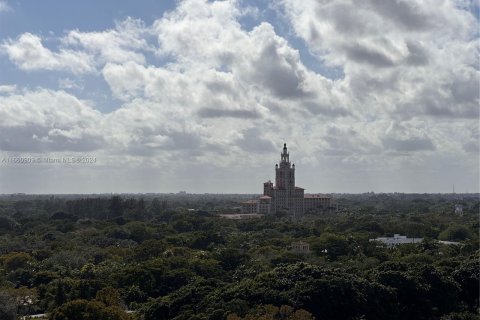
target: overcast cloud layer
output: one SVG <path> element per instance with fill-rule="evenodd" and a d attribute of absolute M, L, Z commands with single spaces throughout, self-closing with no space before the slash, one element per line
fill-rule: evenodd
<path fill-rule="evenodd" d="M 307 192 L 362 192 L 366 191 L 449 192 L 454 183 L 458 192 L 479 192 L 479 48 L 478 21 L 471 1 L 451 0 L 375 0 L 355 1 L 281 0 L 272 2 L 183 0 L 151 21 L 132 16 L 115 21 L 112 28 L 93 30 L 72 29 L 48 33 L 31 30 L 0 39 L 0 58 L 7 71 L 0 80 L 0 160 L 14 156 L 55 156 L 93 155 L 98 161 L 93 165 L 34 164 L 29 166 L 0 162 L 0 192 L 70 193 L 121 192 L 236 192 L 261 193 L 261 182 L 273 178 L 275 165 L 284 142 L 288 144 L 291 156 L 297 167 L 297 184 L 307 188 Z M 0 0 L 0 18 L 17 14 L 20 9 Z"/>

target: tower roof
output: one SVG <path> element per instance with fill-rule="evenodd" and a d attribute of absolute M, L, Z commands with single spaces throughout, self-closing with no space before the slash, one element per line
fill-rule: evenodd
<path fill-rule="evenodd" d="M 285 163 L 289 162 L 289 154 L 287 150 L 286 143 L 284 143 L 283 152 L 282 150 L 281 157 L 281 163 Z"/>

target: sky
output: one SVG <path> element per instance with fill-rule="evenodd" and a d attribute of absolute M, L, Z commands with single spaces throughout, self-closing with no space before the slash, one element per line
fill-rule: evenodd
<path fill-rule="evenodd" d="M 274 168 L 285 142 L 296 167 L 296 184 L 313 193 L 405 192 L 419 193 L 455 192 L 479 192 L 479 8 L 475 0 L 240 0 L 208 1 L 204 0 L 82 1 L 46 0 L 40 1 L 0 0 L 0 193 L 159 193 L 183 190 L 193 193 L 262 193 L 263 182 L 274 178 Z"/>

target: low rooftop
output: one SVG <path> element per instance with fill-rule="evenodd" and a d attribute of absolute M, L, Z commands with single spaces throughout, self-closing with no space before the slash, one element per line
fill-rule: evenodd
<path fill-rule="evenodd" d="M 304 198 L 321 198 L 330 199 L 331 197 L 321 194 L 306 194 L 305 196 L 304 194 Z"/>

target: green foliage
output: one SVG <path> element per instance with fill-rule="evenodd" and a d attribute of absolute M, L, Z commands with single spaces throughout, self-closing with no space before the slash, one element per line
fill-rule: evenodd
<path fill-rule="evenodd" d="M 340 212 L 311 213 L 303 220 L 292 220 L 285 214 L 270 215 L 260 219 L 233 221 L 217 217 L 216 212 L 235 212 L 231 207 L 237 206 L 239 197 L 205 195 L 191 196 L 160 195 L 140 197 L 103 196 L 80 198 L 75 196 L 17 200 L 0 200 L 0 319 L 12 319 L 16 314 L 48 313 L 52 319 L 130 319 L 125 309 L 136 310 L 135 317 L 146 319 L 313 319 L 392 319 L 396 320 L 417 319 L 471 319 L 478 313 L 480 270 L 478 239 L 478 199 L 470 198 L 463 200 L 464 216 L 452 214 L 453 200 L 443 195 L 396 195 L 369 194 L 365 195 L 344 195 L 338 199 Z M 395 233 L 424 238 L 422 243 L 389 247 L 368 240 L 380 236 L 390 236 Z M 311 253 L 299 253 L 291 250 L 291 244 L 298 241 L 308 242 Z M 462 241 L 458 246 L 439 243 L 438 239 Z"/>
<path fill-rule="evenodd" d="M 240 317 L 235 314 L 229 315 L 227 316 L 227 320 L 279 320 L 277 319 L 286 320 L 313 320 L 315 319 L 312 314 L 302 309 L 296 310 L 290 306 L 284 305 L 278 307 L 271 305 L 263 305 L 255 308 L 255 310 L 251 311 L 244 317 Z"/>
<path fill-rule="evenodd" d="M 131 286 L 123 289 L 123 298 L 125 302 L 128 305 L 135 305 L 135 303 L 142 303 L 147 301 L 148 297 L 148 295 L 144 292 L 137 286 L 133 285 Z"/>
<path fill-rule="evenodd" d="M 107 306 L 115 306 L 120 307 L 122 304 L 121 296 L 118 290 L 110 287 L 107 287 L 97 291 L 96 296 L 96 300 L 101 302 L 105 304 Z"/>
<path fill-rule="evenodd" d="M 121 197 L 117 196 L 115 196 L 110 199 L 109 211 L 111 219 L 113 217 L 117 217 L 121 216 L 124 210 L 124 206 L 123 206 Z"/>
<path fill-rule="evenodd" d="M 317 255 L 323 255 L 327 256 L 330 260 L 337 260 L 341 256 L 347 255 L 350 251 L 349 244 L 346 238 L 340 235 L 329 233 L 323 233 L 314 243 L 311 248 L 313 249 Z"/>
<path fill-rule="evenodd" d="M 129 237 L 129 238 L 139 243 L 141 243 L 146 240 L 150 238 L 151 236 L 150 230 L 148 228 L 145 223 L 137 221 L 133 221 L 135 222 L 130 222 L 126 224 L 125 223 L 124 230 L 128 231 Z"/>
<path fill-rule="evenodd" d="M 395 289 L 400 317 L 400 319 L 416 319 L 427 318 L 431 315 L 443 314 L 454 311 L 458 305 L 459 286 L 446 274 L 430 266 L 420 266 L 417 264 L 409 264 L 401 263 L 396 265 L 391 263 L 379 266 L 377 270 L 373 271 L 371 274 L 373 280 L 385 286 Z"/>
<path fill-rule="evenodd" d="M 17 315 L 17 307 L 16 302 L 13 297 L 3 290 L 0 290 L 0 319 L 5 320 L 15 320 Z"/>
<path fill-rule="evenodd" d="M 220 262 L 220 266 L 225 270 L 230 271 L 235 269 L 247 261 L 248 256 L 240 250 L 231 248 L 226 248 L 215 252 L 214 257 Z"/>
<path fill-rule="evenodd" d="M 458 268 L 453 272 L 453 277 L 460 286 L 460 298 L 467 304 L 470 311 L 476 312 L 479 307 L 479 294 L 480 272 L 480 260 L 478 254 L 470 256 L 467 260 L 462 262 Z"/>
<path fill-rule="evenodd" d="M 32 257 L 28 254 L 23 252 L 13 252 L 8 254 L 1 257 L 1 259 L 3 262 L 4 267 L 7 272 L 12 271 L 14 271 L 21 268 L 23 269 L 29 266 L 27 265 L 32 261 Z"/>
<path fill-rule="evenodd" d="M 123 310 L 117 306 L 107 306 L 102 302 L 94 300 L 90 301 L 86 300 L 75 300 L 66 303 L 54 310 L 50 316 L 50 319 L 55 320 L 129 320 L 132 318 Z"/>
<path fill-rule="evenodd" d="M 0 217 L 0 231 L 13 231 L 16 226 L 17 225 L 15 221 L 7 217 L 1 216 Z"/>
<path fill-rule="evenodd" d="M 462 241 L 466 240 L 472 236 L 471 232 L 467 227 L 463 225 L 454 224 L 449 226 L 446 230 L 442 231 L 439 235 L 439 239 L 441 240 L 454 241 Z"/>
<path fill-rule="evenodd" d="M 195 312 L 199 312 L 203 308 L 204 298 L 206 297 L 215 290 L 219 288 L 220 284 L 219 282 L 215 280 L 195 279 L 195 280 L 184 286 L 167 297 L 155 299 L 146 304 L 143 309 L 143 313 L 145 317 L 145 320 L 164 319 L 169 319 L 178 316 L 185 311 L 190 309 Z"/>

